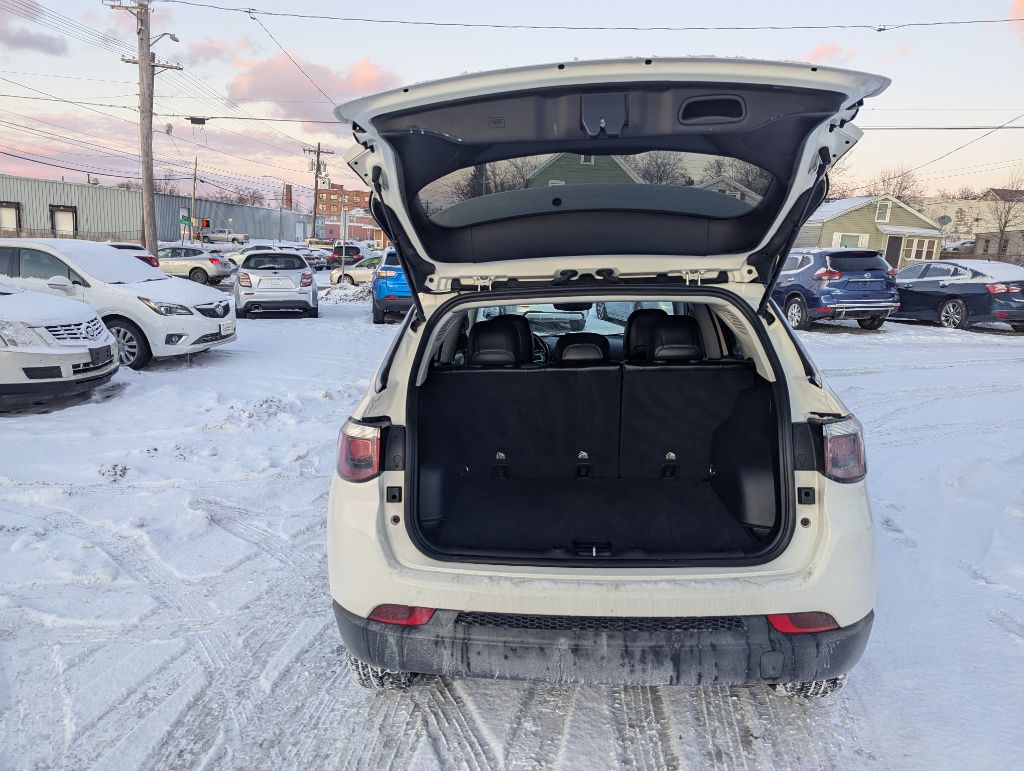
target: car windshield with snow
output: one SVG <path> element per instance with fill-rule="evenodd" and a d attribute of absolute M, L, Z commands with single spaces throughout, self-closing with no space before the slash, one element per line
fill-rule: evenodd
<path fill-rule="evenodd" d="M 329 507 L 329 569 L 336 617 L 361 683 L 407 685 L 419 673 L 586 682 L 675 683 L 767 683 L 811 696 L 835 691 L 866 645 L 873 615 L 873 538 L 859 423 L 825 385 L 770 296 L 798 230 L 827 193 L 827 171 L 861 136 L 851 121 L 863 103 L 889 85 L 881 76 L 806 65 L 700 58 L 579 62 L 462 76 L 356 100 L 337 109 L 358 141 L 345 159 L 374 190 L 370 207 L 393 243 L 415 303 L 371 389 L 343 428 Z"/>

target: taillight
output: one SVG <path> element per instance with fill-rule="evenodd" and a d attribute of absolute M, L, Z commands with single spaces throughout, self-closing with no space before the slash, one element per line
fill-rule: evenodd
<path fill-rule="evenodd" d="M 823 612 L 799 612 L 801 613 L 777 614 L 768 614 L 767 618 L 772 627 L 780 632 L 791 634 L 809 633 L 827 631 L 838 629 L 839 625 L 831 615 Z"/>
<path fill-rule="evenodd" d="M 894 268 L 892 268 L 887 271 L 887 276 L 891 277 L 895 277 L 898 275 L 898 271 Z"/>
<path fill-rule="evenodd" d="M 1017 285 L 997 283 L 995 284 L 990 284 L 986 285 L 987 291 L 992 294 L 1010 293 L 1021 292 L 1021 286 Z"/>
<path fill-rule="evenodd" d="M 398 275 L 398 271 L 387 269 L 378 269 L 378 276 L 386 278 L 394 277 Z"/>
<path fill-rule="evenodd" d="M 435 612 L 434 608 L 393 604 L 383 604 L 375 607 L 368 617 L 371 620 L 391 624 L 407 626 L 417 626 L 425 624 L 430 621 Z"/>
<path fill-rule="evenodd" d="M 251 280 L 249 274 L 240 272 L 237 277 L 239 285 L 245 287 L 251 287 L 252 285 Z"/>
<path fill-rule="evenodd" d="M 148 257 L 148 262 L 154 267 L 159 267 L 160 265 L 159 261 L 158 259 L 154 257 L 150 257 L 149 259 Z"/>
<path fill-rule="evenodd" d="M 824 451 L 824 472 L 826 477 L 835 481 L 847 483 L 859 481 L 866 475 L 866 460 L 861 425 L 857 419 L 852 417 L 833 422 L 822 424 Z"/>
<path fill-rule="evenodd" d="M 822 268 L 813 274 L 813 278 L 826 282 L 830 280 L 834 280 L 842 277 L 842 273 L 835 270 Z"/>
<path fill-rule="evenodd" d="M 380 471 L 380 428 L 352 422 L 348 420 L 342 428 L 339 443 L 337 463 L 338 474 L 344 479 L 351 482 L 359 482 L 368 480 L 378 475 Z"/>
<path fill-rule="evenodd" d="M 207 259 L 211 264 L 218 265 L 221 263 L 221 260 L 217 258 L 211 257 Z"/>
<path fill-rule="evenodd" d="M 305 273 L 301 275 L 300 283 L 300 287 L 310 287 L 312 284 L 313 276 L 309 273 Z"/>

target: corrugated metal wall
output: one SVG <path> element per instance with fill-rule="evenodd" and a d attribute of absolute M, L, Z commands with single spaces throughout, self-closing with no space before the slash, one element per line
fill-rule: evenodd
<path fill-rule="evenodd" d="M 99 240 L 111 239 L 138 240 L 141 236 L 141 195 L 138 191 L 76 183 L 31 179 L 0 175 L 0 202 L 20 204 L 20 228 L 24 235 L 41 237 L 52 235 L 51 206 L 75 207 L 76 211 L 77 237 Z"/>
<path fill-rule="evenodd" d="M 140 241 L 142 237 L 142 196 L 137 190 L 0 175 L 0 203 L 17 204 L 20 211 L 20 235 L 31 237 L 52 237 L 51 206 L 75 207 L 76 212 L 76 237 L 95 240 L 123 240 Z M 211 227 L 227 227 L 256 239 L 301 240 L 311 234 L 311 215 L 273 209 L 247 206 L 197 199 L 197 217 L 211 220 Z M 158 240 L 172 241 L 180 237 L 179 221 L 182 213 L 187 214 L 191 203 L 190 197 L 157 193 L 156 206 Z"/>
<path fill-rule="evenodd" d="M 280 230 L 282 240 L 301 240 L 311 234 L 311 215 L 273 209 L 232 204 L 196 198 L 196 216 L 200 219 L 209 219 L 212 228 L 229 228 L 233 231 L 246 234 L 255 239 L 278 239 Z M 187 216 L 191 203 L 191 197 L 177 195 L 156 194 L 157 227 L 159 240 L 171 241 L 180 238 L 179 221 L 183 212 Z"/>

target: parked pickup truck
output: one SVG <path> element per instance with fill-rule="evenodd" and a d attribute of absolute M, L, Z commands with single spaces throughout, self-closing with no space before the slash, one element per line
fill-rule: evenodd
<path fill-rule="evenodd" d="M 205 231 L 201 237 L 204 243 L 219 242 L 241 244 L 248 242 L 249 238 L 248 234 L 235 233 L 227 228 L 215 228 Z"/>

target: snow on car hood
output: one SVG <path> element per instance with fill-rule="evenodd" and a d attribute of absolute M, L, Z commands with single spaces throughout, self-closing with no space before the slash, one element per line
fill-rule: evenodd
<path fill-rule="evenodd" d="M 26 292 L 12 288 L 4 284 L 0 284 L 0 323 L 7 322 L 22 323 L 33 327 L 60 324 L 73 324 L 87 322 L 96 316 L 95 310 L 83 303 L 35 292 Z"/>
<path fill-rule="evenodd" d="M 149 299 L 192 306 L 228 299 L 230 296 L 218 290 L 185 279 L 173 277 L 166 277 L 150 280 L 108 286 L 113 290 L 117 290 L 136 297 L 145 297 Z"/>

